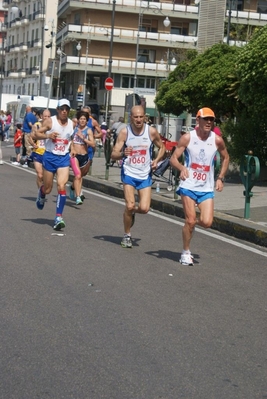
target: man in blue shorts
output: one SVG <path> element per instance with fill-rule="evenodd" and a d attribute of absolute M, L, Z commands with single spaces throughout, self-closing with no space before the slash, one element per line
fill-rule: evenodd
<path fill-rule="evenodd" d="M 42 127 L 31 134 L 33 138 L 46 140 L 45 143 L 45 151 L 43 155 L 43 185 L 40 187 L 36 204 L 38 209 L 43 210 L 46 195 L 52 191 L 54 174 L 56 174 L 57 178 L 57 184 L 58 194 L 56 202 L 56 215 L 54 223 L 54 229 L 59 230 L 65 227 L 65 223 L 62 216 L 66 200 L 66 187 L 69 177 L 70 157 L 69 150 L 70 142 L 74 127 L 74 122 L 68 118 L 70 107 L 70 102 L 66 99 L 59 100 L 57 110 L 58 114 L 47 119 L 43 123 Z"/>
<path fill-rule="evenodd" d="M 182 265 L 193 265 L 193 257 L 189 248 L 195 226 L 197 224 L 202 227 L 208 228 L 212 225 L 214 210 L 214 158 L 217 151 L 221 154 L 221 168 L 217 178 L 215 187 L 218 192 L 223 190 L 224 177 L 227 171 L 229 164 L 229 156 L 223 139 L 212 131 L 215 118 L 214 112 L 209 108 L 204 107 L 198 111 L 196 120 L 199 125 L 197 129 L 189 132 L 182 135 L 174 152 L 170 160 L 172 167 L 180 171 L 180 183 L 177 192 L 181 197 L 182 202 L 185 215 L 185 222 L 182 233 L 183 239 L 183 251 L 179 260 Z M 178 160 L 184 152 L 184 165 Z M 196 216 L 196 205 L 199 209 L 200 213 L 199 220 Z"/>
<path fill-rule="evenodd" d="M 140 106 L 134 106 L 131 110 L 131 123 L 122 129 L 120 131 L 111 155 L 111 159 L 116 160 L 123 160 L 121 170 L 121 178 L 123 183 L 125 203 L 125 208 L 123 217 L 124 225 L 124 236 L 121 242 L 122 247 L 127 248 L 132 248 L 132 243 L 131 234 L 130 230 L 134 223 L 136 213 L 146 214 L 149 210 L 151 201 L 152 171 L 156 169 L 157 163 L 161 160 L 165 153 L 165 148 L 158 132 L 155 128 L 144 123 L 145 117 L 144 107 Z M 153 144 L 159 148 L 157 157 L 152 161 L 152 146 Z M 139 204 L 135 206 L 135 190 L 138 190 Z"/>

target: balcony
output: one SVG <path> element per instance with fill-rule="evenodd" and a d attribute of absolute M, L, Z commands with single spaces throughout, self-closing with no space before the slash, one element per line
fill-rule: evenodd
<path fill-rule="evenodd" d="M 28 50 L 28 46 L 27 43 L 20 43 L 19 46 L 20 51 L 27 51 Z"/>
<path fill-rule="evenodd" d="M 168 71 L 166 68 L 166 63 L 165 65 L 160 62 L 151 63 L 147 62 L 137 62 L 137 69 L 138 75 L 166 77 L 169 72 L 174 70 L 177 65 L 169 65 Z M 62 69 L 67 71 L 80 70 L 85 69 L 86 61 L 86 57 L 66 56 L 62 58 Z M 118 73 L 133 74 L 135 70 L 135 66 L 136 62 L 134 60 L 116 59 L 113 58 L 112 67 L 114 73 Z M 92 57 L 88 57 L 87 61 L 87 65 L 91 71 L 102 72 L 107 70 L 109 62 L 108 58 Z"/>
<path fill-rule="evenodd" d="M 39 76 L 40 72 L 39 71 L 39 66 L 35 66 L 35 67 L 30 68 L 30 74 L 34 76 Z"/>
<path fill-rule="evenodd" d="M 4 8 L 8 8 L 9 7 L 9 3 L 6 1 L 5 0 L 2 4 L 3 9 Z"/>
<path fill-rule="evenodd" d="M 24 15 L 21 19 L 21 26 L 25 26 L 29 24 L 29 18 L 25 16 Z"/>
<path fill-rule="evenodd" d="M 0 32 L 6 32 L 7 30 L 7 29 L 6 25 L 1 22 L 0 23 Z"/>
<path fill-rule="evenodd" d="M 19 72 L 15 69 L 11 69 L 8 73 L 8 77 L 11 78 L 18 78 L 19 76 Z"/>
<path fill-rule="evenodd" d="M 140 45 L 144 44 L 145 45 L 158 47 L 159 46 L 177 48 L 177 47 L 182 48 L 193 49 L 197 40 L 197 36 L 187 36 L 167 33 L 151 32 L 147 32 L 139 31 L 139 39 Z M 69 24 L 57 33 L 57 43 L 64 37 L 67 41 L 68 35 L 72 38 L 74 38 L 78 41 L 82 41 L 86 37 L 85 35 L 88 31 L 88 26 L 80 25 L 75 25 Z M 138 32 L 137 30 L 128 29 L 120 29 L 114 28 L 114 43 L 119 42 L 127 43 L 136 45 Z M 110 40 L 110 33 L 109 35 L 110 28 L 101 26 L 92 25 L 90 28 L 90 40 L 104 41 L 109 42 Z"/>
<path fill-rule="evenodd" d="M 18 72 L 19 78 L 23 78 L 26 77 L 26 70 L 25 69 L 22 69 L 18 70 Z"/>

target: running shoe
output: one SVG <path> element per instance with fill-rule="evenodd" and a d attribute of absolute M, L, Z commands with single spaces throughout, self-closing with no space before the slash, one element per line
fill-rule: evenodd
<path fill-rule="evenodd" d="M 24 168 L 28 168 L 28 164 L 26 163 L 25 163 L 21 166 Z"/>
<path fill-rule="evenodd" d="M 84 203 L 83 202 L 80 196 L 77 196 L 76 199 L 76 205 L 80 205 Z"/>
<path fill-rule="evenodd" d="M 130 236 L 126 235 L 125 235 L 122 240 L 121 242 L 121 246 L 124 248 L 132 248 L 132 241 Z"/>
<path fill-rule="evenodd" d="M 183 253 L 185 254 L 181 254 L 181 257 L 179 261 L 182 265 L 192 266 L 194 265 L 193 261 L 193 257 L 190 252 L 190 254 Z"/>
<path fill-rule="evenodd" d="M 42 210 L 44 207 L 45 201 L 45 197 L 42 197 L 41 194 L 40 189 L 39 189 L 37 198 L 36 203 L 37 208 L 40 210 Z"/>
<path fill-rule="evenodd" d="M 65 223 L 62 217 L 58 216 L 57 218 L 56 216 L 54 223 L 55 223 L 53 229 L 58 231 L 65 227 Z"/>
<path fill-rule="evenodd" d="M 133 226 L 135 222 L 135 214 L 133 211 L 132 216 L 131 226 L 129 227 L 133 227 Z"/>
<path fill-rule="evenodd" d="M 69 197 L 71 200 L 75 200 L 75 192 L 73 188 L 72 187 L 71 185 L 69 188 Z"/>
<path fill-rule="evenodd" d="M 20 163 L 16 161 L 11 163 L 14 165 L 19 166 L 20 164 Z"/>
<path fill-rule="evenodd" d="M 85 197 L 82 190 L 81 189 L 80 197 L 83 202 L 85 198 Z"/>

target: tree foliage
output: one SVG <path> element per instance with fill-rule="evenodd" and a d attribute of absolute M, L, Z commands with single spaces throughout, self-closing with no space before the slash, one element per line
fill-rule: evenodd
<path fill-rule="evenodd" d="M 232 158 L 238 161 L 250 150 L 265 164 L 267 157 L 267 120 L 263 114 L 267 108 L 267 25 L 262 28 L 256 28 L 249 43 L 241 47 L 229 46 L 225 44 L 217 44 L 203 52 L 181 62 L 170 75 L 168 79 L 161 84 L 155 101 L 159 109 L 163 112 L 178 115 L 184 111 L 195 112 L 201 107 L 208 106 L 214 109 L 216 116 L 225 122 L 223 126 L 223 131 L 227 141 Z"/>
<path fill-rule="evenodd" d="M 171 113 L 178 115 L 183 111 L 194 112 L 202 106 L 212 106 L 217 114 L 228 114 L 233 112 L 234 106 L 234 101 L 232 97 L 228 97 L 227 92 L 231 76 L 231 72 L 234 68 L 236 54 L 240 49 L 236 47 L 230 47 L 224 44 L 217 44 L 204 52 L 180 63 L 175 70 L 170 74 L 168 79 L 160 85 L 159 91 L 155 101 L 158 107 L 162 112 Z"/>

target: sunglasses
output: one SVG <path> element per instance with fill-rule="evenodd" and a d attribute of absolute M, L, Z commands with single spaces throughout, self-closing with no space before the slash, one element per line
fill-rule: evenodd
<path fill-rule="evenodd" d="M 68 111 L 69 111 L 70 108 L 67 106 L 62 106 L 58 108 L 62 111 L 65 111 L 63 110 Z"/>
<path fill-rule="evenodd" d="M 209 121 L 214 122 L 215 118 L 213 117 L 203 117 L 202 119 L 206 121 Z"/>

